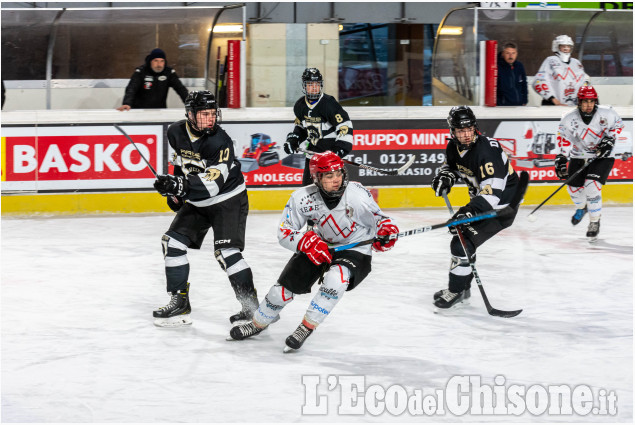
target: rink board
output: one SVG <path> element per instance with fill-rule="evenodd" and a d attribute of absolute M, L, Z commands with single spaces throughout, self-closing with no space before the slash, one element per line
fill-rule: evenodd
<path fill-rule="evenodd" d="M 112 193 L 33 194 L 2 195 L 2 216 L 90 214 L 169 212 L 165 199 L 154 192 L 118 192 Z M 387 209 L 396 208 L 412 208 L 441 207 L 446 206 L 441 198 L 436 198 L 430 187 L 379 187 L 371 190 L 381 208 Z M 250 211 L 281 211 L 294 189 L 249 189 Z M 633 183 L 610 183 L 602 188 L 603 204 L 633 204 Z M 531 185 L 526 195 L 524 205 L 538 205 L 558 188 L 558 185 Z M 454 188 L 449 197 L 454 205 L 464 205 L 469 201 L 466 187 Z M 570 205 L 571 201 L 567 192 L 564 188 L 549 200 L 548 205 Z"/>

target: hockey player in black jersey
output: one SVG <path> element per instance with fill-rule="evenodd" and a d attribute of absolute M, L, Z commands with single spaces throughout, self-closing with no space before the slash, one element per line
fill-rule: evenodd
<path fill-rule="evenodd" d="M 342 158 L 352 150 L 353 144 L 353 126 L 347 113 L 333 96 L 323 93 L 323 78 L 318 68 L 306 68 L 302 75 L 302 84 L 304 95 L 294 104 L 295 126 L 292 132 L 288 134 L 283 148 L 288 155 L 297 152 L 300 147 L 312 152 L 319 152 L 332 151 Z M 309 158 L 306 158 L 302 185 L 307 185 L 313 183 L 309 170 Z"/>
<path fill-rule="evenodd" d="M 239 163 L 235 157 L 233 142 L 220 126 L 221 112 L 212 93 L 208 91 L 197 91 L 189 94 L 185 101 L 186 119 L 173 123 L 167 130 L 168 141 L 174 152 L 174 175 L 159 175 L 153 186 L 160 194 L 167 197 L 168 206 L 177 213 L 167 232 L 163 235 L 162 240 L 168 291 L 171 295 L 169 304 L 153 312 L 156 326 L 178 326 L 191 323 L 189 316 L 190 312 L 188 275 L 190 266 L 186 254 L 188 248 L 199 249 L 209 229 L 213 230 L 215 258 L 228 275 L 231 285 L 242 308 L 240 312 L 230 317 L 230 321 L 249 320 L 259 305 L 251 271 L 241 254 L 244 248 L 246 222 L 249 208 L 246 187 Z"/>
<path fill-rule="evenodd" d="M 446 150 L 446 160 L 431 183 L 437 197 L 449 192 L 458 177 L 468 185 L 470 200 L 468 204 L 460 208 L 452 218 L 458 219 L 492 210 L 500 210 L 509 205 L 516 191 L 519 179 L 508 158 L 497 141 L 481 135 L 478 129 L 476 118 L 472 110 L 466 106 L 452 107 L 447 119 L 452 138 L 448 142 Z M 467 256 L 456 233 L 455 227 L 449 230 L 455 235 L 450 243 L 451 259 L 448 288 L 434 293 L 434 306 L 444 309 L 449 308 L 470 297 L 471 282 L 473 277 Z M 473 262 L 476 258 L 474 253 L 478 247 L 499 232 L 512 225 L 518 209 L 516 204 L 514 213 L 461 226 L 461 230 L 466 240 L 466 247 Z"/>

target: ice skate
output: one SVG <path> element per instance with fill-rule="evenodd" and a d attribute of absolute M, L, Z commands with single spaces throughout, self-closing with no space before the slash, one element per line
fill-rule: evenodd
<path fill-rule="evenodd" d="M 591 242 L 597 241 L 600 228 L 600 222 L 599 220 L 597 221 L 593 221 L 589 223 L 588 229 L 586 235 L 589 239 L 590 243 Z"/>
<path fill-rule="evenodd" d="M 462 303 L 467 303 L 471 295 L 470 290 L 466 290 L 455 293 L 448 290 L 444 290 L 445 292 L 438 298 L 434 302 L 434 304 L 437 308 L 445 310 L 455 307 Z"/>
<path fill-rule="evenodd" d="M 189 283 L 188 281 L 186 289 L 175 292 L 172 293 L 169 303 L 165 306 L 153 311 L 154 324 L 159 327 L 178 327 L 192 324 L 192 320 L 190 319 L 191 307 L 189 301 Z"/>
<path fill-rule="evenodd" d="M 575 225 L 579 224 L 588 211 L 586 206 L 582 209 L 577 209 L 575 213 L 572 217 L 571 219 L 571 223 L 575 226 Z"/>
<path fill-rule="evenodd" d="M 436 292 L 433 296 L 433 300 L 435 301 L 437 300 L 449 292 L 451 292 L 447 288 Z M 464 292 L 464 299 L 466 299 L 470 298 L 471 294 L 471 290 L 467 288 Z"/>
<path fill-rule="evenodd" d="M 299 350 L 306 340 L 311 334 L 314 330 L 308 328 L 303 324 L 301 323 L 292 335 L 288 336 L 285 342 L 286 346 L 283 348 L 284 353 L 287 353 Z"/>
<path fill-rule="evenodd" d="M 226 340 L 230 341 L 239 340 L 243 340 L 250 337 L 254 336 L 262 332 L 266 328 L 260 328 L 256 326 L 252 321 L 248 323 L 244 324 L 233 327 L 230 331 L 230 335 Z"/>

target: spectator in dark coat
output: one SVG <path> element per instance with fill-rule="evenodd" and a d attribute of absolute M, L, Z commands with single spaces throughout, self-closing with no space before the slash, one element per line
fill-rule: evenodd
<path fill-rule="evenodd" d="M 166 56 L 163 50 L 156 48 L 146 57 L 144 65 L 137 67 L 126 88 L 122 106 L 116 110 L 123 111 L 133 108 L 167 108 L 166 102 L 169 88 L 172 87 L 184 101 L 189 92 L 179 79 L 175 71 L 171 68 L 166 66 Z"/>
<path fill-rule="evenodd" d="M 525 70 L 523 64 L 516 60 L 518 53 L 517 44 L 510 42 L 503 45 L 503 49 L 498 58 L 497 100 L 497 106 L 525 106 L 528 101 L 527 79 Z"/>

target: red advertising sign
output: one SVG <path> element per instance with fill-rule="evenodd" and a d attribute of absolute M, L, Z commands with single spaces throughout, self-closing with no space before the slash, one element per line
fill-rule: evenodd
<path fill-rule="evenodd" d="M 147 187 L 147 180 L 154 180 L 154 176 L 138 152 L 138 148 L 154 168 L 162 171 L 162 131 L 136 134 L 132 130 L 130 136 L 138 147 L 136 148 L 122 134 L 108 134 L 117 131 L 108 127 L 101 127 L 45 128 L 21 128 L 3 129 L 3 154 L 2 174 L 3 190 L 23 189 L 27 187 L 44 190 L 82 188 L 114 188 Z M 150 128 L 162 129 L 161 125 Z"/>
<path fill-rule="evenodd" d="M 487 40 L 485 43 L 485 98 L 485 106 L 494 107 L 497 105 L 497 76 L 498 72 L 497 59 L 497 40 Z"/>
<path fill-rule="evenodd" d="M 240 108 L 240 40 L 228 40 L 227 77 L 227 99 L 229 108 Z"/>

